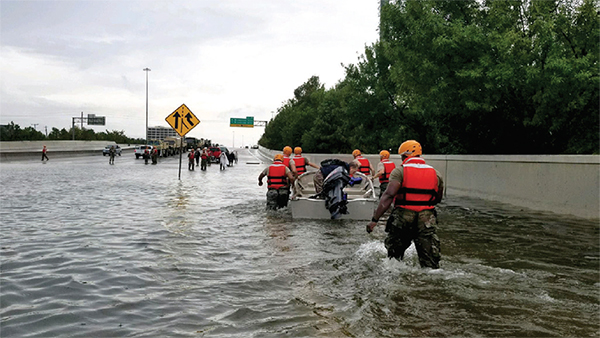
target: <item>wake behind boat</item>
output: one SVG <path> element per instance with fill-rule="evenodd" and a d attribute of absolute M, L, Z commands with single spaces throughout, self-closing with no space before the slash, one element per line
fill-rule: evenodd
<path fill-rule="evenodd" d="M 316 172 L 306 172 L 298 177 L 295 181 L 293 195 L 289 203 L 293 218 L 302 219 L 331 219 L 332 215 L 326 206 L 326 201 L 324 197 L 316 198 L 317 193 L 314 186 L 314 176 Z M 362 178 L 362 181 L 356 183 L 352 186 L 348 185 L 343 190 L 347 197 L 347 214 L 341 214 L 339 219 L 366 220 L 370 220 L 377 205 L 377 200 L 373 184 L 364 174 L 357 172 L 353 176 Z"/>

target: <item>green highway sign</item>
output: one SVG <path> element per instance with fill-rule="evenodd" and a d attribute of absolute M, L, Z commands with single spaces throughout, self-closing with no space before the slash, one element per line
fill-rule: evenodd
<path fill-rule="evenodd" d="M 94 114 L 88 114 L 87 119 L 87 124 L 90 125 L 105 125 L 105 116 L 97 116 Z"/>
<path fill-rule="evenodd" d="M 247 117 L 245 118 L 230 118 L 230 127 L 248 127 L 253 128 L 254 126 L 254 117 Z"/>

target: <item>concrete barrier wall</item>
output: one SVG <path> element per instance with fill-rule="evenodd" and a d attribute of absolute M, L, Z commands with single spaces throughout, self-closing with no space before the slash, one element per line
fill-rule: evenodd
<path fill-rule="evenodd" d="M 47 153 L 49 158 L 64 157 L 82 156 L 101 155 L 104 148 L 108 145 L 116 145 L 115 141 L 76 141 L 63 140 L 59 141 L 18 141 L 0 142 L 0 161 L 5 162 L 11 161 L 34 160 L 40 160 L 43 146 L 47 145 Z M 133 148 L 126 145 L 120 145 L 123 150 Z"/>
<path fill-rule="evenodd" d="M 77 141 L 62 140 L 58 141 L 20 141 L 0 142 L 0 152 L 41 152 L 44 145 L 47 146 L 48 153 L 55 151 L 67 151 L 90 150 L 97 150 L 101 151 L 106 145 L 116 145 L 115 141 Z"/>
<path fill-rule="evenodd" d="M 436 168 L 444 178 L 447 196 L 470 196 L 515 205 L 516 208 L 523 207 L 535 210 L 552 212 L 591 219 L 600 219 L 600 155 L 424 155 L 423 157 L 428 163 Z M 327 158 L 338 158 L 345 161 L 353 160 L 351 154 L 303 154 L 316 164 Z M 261 148 L 260 152 L 270 159 L 279 152 Z M 379 161 L 379 155 L 364 155 L 372 162 L 374 169 Z M 392 155 L 390 159 L 398 165 L 402 163 L 399 155 Z"/>

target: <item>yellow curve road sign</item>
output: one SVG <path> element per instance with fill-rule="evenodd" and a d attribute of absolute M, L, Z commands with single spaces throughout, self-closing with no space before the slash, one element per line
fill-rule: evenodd
<path fill-rule="evenodd" d="M 200 123 L 199 119 L 193 114 L 185 104 L 183 104 L 179 107 L 165 119 L 168 124 L 182 137 L 183 137 L 192 129 Z"/>

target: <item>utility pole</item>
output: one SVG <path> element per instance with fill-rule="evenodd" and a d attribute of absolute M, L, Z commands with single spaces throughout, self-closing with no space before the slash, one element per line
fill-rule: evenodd
<path fill-rule="evenodd" d="M 44 126 L 45 130 L 46 138 L 48 136 L 47 127 L 46 125 L 45 128 Z"/>
<path fill-rule="evenodd" d="M 152 70 L 148 68 L 146 68 L 142 70 L 146 72 L 146 134 L 145 132 L 146 138 L 145 136 L 146 142 L 146 147 L 148 144 L 148 72 Z"/>
<path fill-rule="evenodd" d="M 37 125 L 39 125 L 39 123 L 30 124 L 35 127 L 34 128 L 37 132 Z"/>

